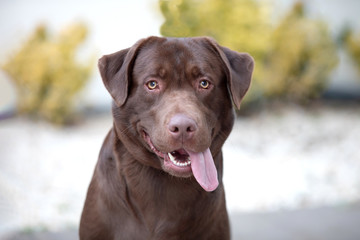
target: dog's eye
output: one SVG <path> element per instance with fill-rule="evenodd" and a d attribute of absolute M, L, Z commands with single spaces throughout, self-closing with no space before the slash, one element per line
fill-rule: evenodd
<path fill-rule="evenodd" d="M 147 81 L 146 87 L 147 85 L 148 89 L 153 90 L 158 87 L 158 83 L 155 81 L 149 81 L 148 83 Z"/>
<path fill-rule="evenodd" d="M 209 81 L 205 80 L 201 80 L 200 83 L 200 87 L 204 89 L 208 89 L 210 85 Z"/>

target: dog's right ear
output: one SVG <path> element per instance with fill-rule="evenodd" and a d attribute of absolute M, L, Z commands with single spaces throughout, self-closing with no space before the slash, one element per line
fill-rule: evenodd
<path fill-rule="evenodd" d="M 98 64 L 99 70 L 104 84 L 106 88 L 114 100 L 118 107 L 122 106 L 126 101 L 128 94 L 129 81 L 131 81 L 132 69 L 134 64 L 135 58 L 140 47 L 147 39 L 141 39 L 132 47 L 116 52 L 112 54 L 106 55 L 99 59 Z"/>
<path fill-rule="evenodd" d="M 205 40 L 212 48 L 226 67 L 226 71 L 229 90 L 233 101 L 236 107 L 240 110 L 240 105 L 242 100 L 249 88 L 251 80 L 254 67 L 254 60 L 249 54 L 245 53 L 240 53 L 221 46 L 216 43 L 212 38 L 206 37 L 199 39 Z"/>
<path fill-rule="evenodd" d="M 127 97 L 128 89 L 128 68 L 129 62 L 125 63 L 125 59 L 130 49 L 128 48 L 112 54 L 106 55 L 99 59 L 98 64 L 99 70 L 104 84 L 106 88 L 118 106 L 122 106 L 124 104 Z"/>

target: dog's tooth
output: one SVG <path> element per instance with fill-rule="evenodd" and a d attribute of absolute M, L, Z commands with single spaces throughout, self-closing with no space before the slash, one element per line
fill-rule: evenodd
<path fill-rule="evenodd" d="M 168 153 L 168 155 L 171 161 L 174 162 L 175 161 L 175 157 L 170 153 Z"/>

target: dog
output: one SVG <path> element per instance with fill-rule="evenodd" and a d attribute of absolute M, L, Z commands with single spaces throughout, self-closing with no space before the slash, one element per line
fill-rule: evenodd
<path fill-rule="evenodd" d="M 131 47 L 112 54 L 103 56 L 99 61 L 98 66 L 104 84 L 113 99 L 112 110 L 113 126 L 104 141 L 87 194 L 81 218 L 79 232 L 80 240 L 145 239 L 210 239 L 223 240 L 230 239 L 230 230 L 222 179 L 223 173 L 223 160 L 221 148 L 231 131 L 234 123 L 234 105 L 238 108 L 250 85 L 254 64 L 253 58 L 248 53 L 240 53 L 221 46 L 210 37 L 178 38 L 149 37 L 139 41 Z"/>

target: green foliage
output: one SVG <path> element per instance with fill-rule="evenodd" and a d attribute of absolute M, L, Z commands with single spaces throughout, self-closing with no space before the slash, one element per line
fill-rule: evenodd
<path fill-rule="evenodd" d="M 304 13 L 304 9 L 302 3 L 296 3 L 290 13 L 275 26 L 271 25 L 271 7 L 263 2 L 254 0 L 159 0 L 160 8 L 166 20 L 161 27 L 161 34 L 165 36 L 178 37 L 185 37 L 206 35 L 215 38 L 220 44 L 240 52 L 245 51 L 250 53 L 255 59 L 255 70 L 252 85 L 246 101 L 253 101 L 262 97 L 273 98 L 283 98 L 301 101 L 314 97 L 321 93 L 326 85 L 326 81 L 330 72 L 335 66 L 337 62 L 336 49 L 324 22 L 307 19 Z"/>
<path fill-rule="evenodd" d="M 24 44 L 17 53 L 10 58 L 2 67 L 5 72 L 6 71 L 16 85 L 18 96 L 18 109 L 19 113 L 32 115 L 31 116 L 43 118 L 57 124 L 62 124 L 66 123 L 71 119 L 73 107 L 73 100 L 76 95 L 86 84 L 92 71 L 93 59 L 89 60 L 88 64 L 79 64 L 76 60 L 76 51 L 80 44 L 85 40 L 87 33 L 87 28 L 81 24 L 75 24 L 67 28 L 55 37 L 50 37 L 48 32 L 45 26 L 39 26 L 28 40 Z"/>
<path fill-rule="evenodd" d="M 354 33 L 349 28 L 348 31 L 344 34 L 343 41 L 346 49 L 353 60 L 357 69 L 359 74 L 360 74 L 360 36 L 358 36 L 356 37 Z"/>

